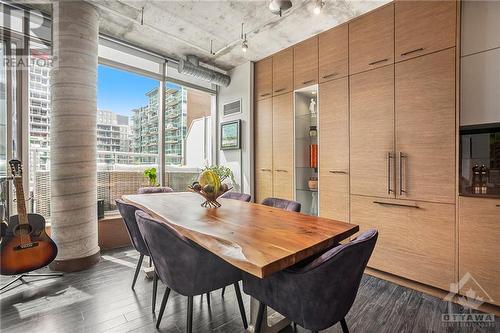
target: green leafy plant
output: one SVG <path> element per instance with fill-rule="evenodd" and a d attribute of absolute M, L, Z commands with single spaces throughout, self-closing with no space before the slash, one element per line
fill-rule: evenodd
<path fill-rule="evenodd" d="M 150 168 L 149 168 L 144 171 L 144 175 L 148 178 L 149 184 L 151 186 L 156 186 L 160 185 L 157 182 L 157 177 L 156 168 L 154 167 Z"/>
<path fill-rule="evenodd" d="M 214 165 L 210 166 L 206 165 L 202 170 L 202 172 L 209 170 L 215 172 L 219 177 L 222 183 L 224 180 L 229 179 L 233 188 L 237 191 L 239 190 L 239 186 L 236 181 L 233 174 L 232 170 L 228 167 L 223 166 L 219 165 Z"/>

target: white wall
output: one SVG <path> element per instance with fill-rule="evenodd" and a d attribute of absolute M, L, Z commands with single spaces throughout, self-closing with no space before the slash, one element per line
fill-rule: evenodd
<path fill-rule="evenodd" d="M 212 164 L 209 157 L 210 152 L 211 130 L 211 117 L 204 117 L 193 120 L 193 121 L 186 137 L 186 167 L 194 167 L 201 168 L 208 164 Z"/>
<path fill-rule="evenodd" d="M 231 77 L 231 84 L 227 87 L 221 87 L 219 91 L 218 100 L 217 145 L 217 154 L 218 164 L 230 167 L 233 171 L 236 181 L 239 183 L 241 192 L 248 193 L 253 195 L 253 93 L 253 63 L 248 62 L 235 68 L 229 73 Z M 220 150 L 220 123 L 241 118 L 241 150 Z M 222 105 L 238 99 L 242 99 L 242 113 L 236 115 L 225 117 L 222 116 Z"/>

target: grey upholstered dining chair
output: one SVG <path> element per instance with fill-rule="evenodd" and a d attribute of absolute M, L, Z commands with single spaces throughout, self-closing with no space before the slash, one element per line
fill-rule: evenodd
<path fill-rule="evenodd" d="M 246 202 L 250 202 L 252 197 L 251 195 L 243 193 L 229 191 L 229 192 L 224 193 L 221 197 L 221 198 L 237 200 Z"/>
<path fill-rule="evenodd" d="M 376 230 L 372 229 L 367 231 L 348 243 L 339 245 L 317 256 L 263 279 L 258 278 L 244 273 L 243 284 L 245 292 L 260 301 L 255 333 L 260 332 L 261 325 L 266 306 L 271 307 L 295 323 L 314 332 L 325 329 L 340 321 L 344 333 L 349 333 L 345 318 L 355 300 L 362 276 L 376 243 L 378 235 Z"/>
<path fill-rule="evenodd" d="M 146 186 L 148 187 L 143 187 L 139 188 L 138 192 L 136 193 L 140 194 L 144 194 L 163 193 L 168 193 L 173 192 L 173 189 L 169 187 L 165 186 L 156 186 L 158 187 L 152 186 Z"/>
<path fill-rule="evenodd" d="M 165 284 L 166 288 L 162 301 L 156 325 L 157 329 L 159 327 L 168 299 L 171 290 L 188 297 L 187 322 L 187 332 L 192 333 L 193 303 L 193 296 L 200 295 L 219 289 L 230 284 L 234 285 L 238 303 L 244 327 L 248 326 L 244 307 L 238 282 L 242 277 L 241 271 L 208 251 L 187 239 L 167 224 L 158 221 L 141 211 L 136 211 L 136 220 L 147 247 L 152 257 L 156 272 L 160 280 Z"/>
<path fill-rule="evenodd" d="M 301 204 L 298 202 L 291 200 L 282 199 L 278 198 L 266 198 L 262 201 L 262 205 L 271 206 L 271 207 L 280 208 L 289 211 L 300 212 L 301 210 Z"/>
<path fill-rule="evenodd" d="M 134 289 L 135 284 L 142 265 L 143 260 L 144 256 L 150 256 L 148 250 L 138 227 L 137 222 L 135 217 L 135 213 L 138 209 L 134 206 L 130 205 L 119 199 L 117 199 L 116 202 L 117 207 L 122 217 L 124 222 L 133 247 L 138 251 L 140 255 L 136 268 L 132 284 L 132 289 Z M 156 301 L 157 287 L 157 277 L 155 273 L 153 284 L 152 309 L 152 312 L 155 312 Z"/>

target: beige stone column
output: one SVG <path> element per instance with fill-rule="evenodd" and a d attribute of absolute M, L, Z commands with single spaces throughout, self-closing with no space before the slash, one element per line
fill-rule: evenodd
<path fill-rule="evenodd" d="M 97 218 L 96 123 L 97 106 L 96 102 L 97 86 L 98 44 L 98 13 L 92 5 L 83 1 L 59 1 L 53 3 L 53 53 L 54 59 L 50 82 L 51 88 L 51 126 L 50 130 L 51 224 L 52 236 L 58 247 L 57 259 L 49 266 L 54 270 L 73 271 L 85 269 L 99 261 L 99 255 Z"/>

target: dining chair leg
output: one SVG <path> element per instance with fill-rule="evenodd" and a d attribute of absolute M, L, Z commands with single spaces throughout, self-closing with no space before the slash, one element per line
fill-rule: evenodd
<path fill-rule="evenodd" d="M 234 285 L 235 290 L 239 308 L 243 323 L 244 328 L 246 329 L 248 328 L 248 324 L 246 316 L 246 314 L 242 298 L 239 284 L 237 281 Z"/>
<path fill-rule="evenodd" d="M 169 287 L 166 287 L 166 288 L 162 301 L 156 325 L 156 328 L 159 328 L 160 323 L 162 319 L 162 317 L 164 313 L 169 296 L 170 292 L 171 291 Z"/>
<path fill-rule="evenodd" d="M 210 293 L 208 291 L 206 294 L 207 300 L 207 304 L 210 309 L 211 304 L 210 301 L 211 301 L 210 297 Z M 203 295 L 202 296 L 203 298 Z"/>
<path fill-rule="evenodd" d="M 153 283 L 153 287 L 152 304 L 152 313 L 156 312 L 155 311 L 156 303 L 157 289 L 158 281 L 158 277 L 156 273 L 157 272 L 154 272 Z"/>
<path fill-rule="evenodd" d="M 259 303 L 259 307 L 254 330 L 254 333 L 260 333 L 261 331 L 262 324 L 265 310 L 266 309 L 266 305 L 264 303 L 260 302 Z"/>
<path fill-rule="evenodd" d="M 349 333 L 348 327 L 346 322 L 345 318 L 344 318 L 340 320 L 340 322 L 342 329 L 343 333 Z"/>
<path fill-rule="evenodd" d="M 224 298 L 225 291 L 225 287 L 223 287 L 222 290 L 221 297 Z"/>
<path fill-rule="evenodd" d="M 192 333 L 192 328 L 193 310 L 193 297 L 189 295 L 188 300 L 187 318 L 186 331 L 188 333 Z"/>
<path fill-rule="evenodd" d="M 149 267 L 152 267 L 152 259 L 150 255 L 149 258 Z"/>
<path fill-rule="evenodd" d="M 132 284 L 132 289 L 134 289 L 137 278 L 141 268 L 144 256 L 145 255 L 141 254 L 138 261 L 134 276 Z"/>
<path fill-rule="evenodd" d="M 296 322 L 293 322 L 293 329 L 294 333 L 297 333 L 297 326 Z"/>

